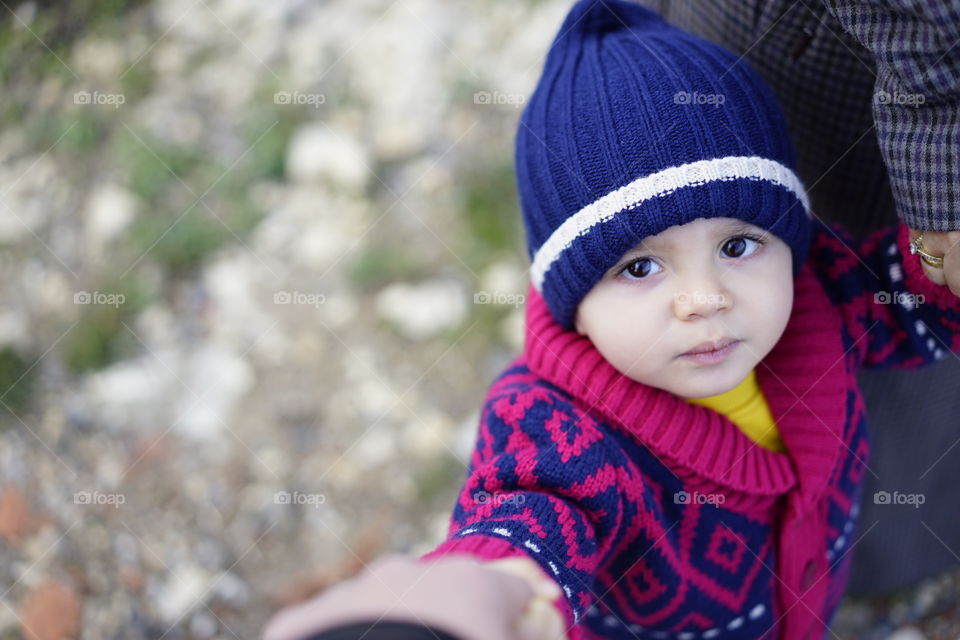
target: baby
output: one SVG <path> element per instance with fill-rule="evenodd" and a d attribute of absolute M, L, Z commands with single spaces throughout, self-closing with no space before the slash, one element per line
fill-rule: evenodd
<path fill-rule="evenodd" d="M 520 119 L 516 141 L 516 173 L 531 265 L 524 351 L 489 387 L 468 475 L 453 511 L 448 539 L 420 560 L 423 566 L 468 556 L 484 562 L 515 558 L 532 585 L 547 579 L 561 588 L 557 597 L 526 595 L 530 607 L 509 615 L 528 622 L 537 610 L 544 625 L 562 618 L 563 633 L 543 631 L 543 638 L 693 640 L 757 639 L 822 640 L 845 590 L 851 550 L 862 530 L 857 521 L 863 474 L 870 471 L 867 420 L 855 376 L 859 368 L 920 367 L 960 350 L 960 298 L 925 277 L 918 259 L 909 255 L 910 231 L 901 224 L 877 231 L 862 241 L 815 218 L 800 180 L 783 117 L 769 88 L 747 64 L 719 46 L 674 28 L 653 12 L 624 0 L 581 0 L 571 9 L 551 47 L 541 77 Z M 493 565 L 447 589 L 470 599 L 471 589 L 492 576 Z M 486 618 L 505 620 L 506 610 L 490 609 Z"/>

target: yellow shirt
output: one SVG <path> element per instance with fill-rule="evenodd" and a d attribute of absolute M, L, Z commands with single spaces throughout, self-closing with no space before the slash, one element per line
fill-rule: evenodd
<path fill-rule="evenodd" d="M 689 402 L 707 407 L 727 416 L 735 424 L 750 438 L 765 448 L 782 453 L 786 451 L 770 409 L 756 380 L 755 370 L 751 370 L 747 377 L 736 387 L 725 393 L 703 398 L 687 398 Z"/>

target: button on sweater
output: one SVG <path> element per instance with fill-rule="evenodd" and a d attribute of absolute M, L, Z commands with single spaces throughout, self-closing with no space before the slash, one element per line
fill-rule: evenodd
<path fill-rule="evenodd" d="M 818 640 L 824 636 L 844 592 L 852 548 L 871 526 L 857 521 L 863 475 L 870 472 L 868 426 L 855 375 L 859 368 L 919 368 L 960 350 L 960 300 L 945 287 L 929 282 L 908 249 L 908 230 L 901 224 L 880 230 L 858 242 L 841 228 L 816 221 L 808 259 L 796 277 L 792 313 L 781 339 L 754 369 L 786 450 L 781 453 L 758 445 L 723 414 L 619 374 L 586 337 L 557 325 L 533 286 L 527 292 L 525 350 L 492 382 L 483 404 L 478 432 L 465 481 L 452 513 L 447 539 L 423 559 L 459 552 L 492 559 L 525 553 L 558 582 L 564 594 L 555 602 L 573 639 L 709 640 L 751 638 Z"/>

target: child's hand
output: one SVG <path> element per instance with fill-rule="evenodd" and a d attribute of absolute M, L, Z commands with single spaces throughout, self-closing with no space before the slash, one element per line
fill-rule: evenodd
<path fill-rule="evenodd" d="M 362 573 L 336 585 L 309 601 L 280 611 L 269 621 L 264 631 L 263 640 L 301 640 L 314 633 L 353 621 L 404 620 L 437 627 L 466 640 L 566 640 L 563 623 L 551 602 L 559 593 L 559 588 L 553 582 L 535 588 L 545 577 L 531 560 L 508 559 L 491 562 L 479 562 L 472 556 L 456 554 L 424 562 L 402 554 L 391 554 L 377 559 Z"/>
<path fill-rule="evenodd" d="M 565 622 L 553 604 L 553 601 L 562 595 L 560 588 L 553 579 L 549 578 L 532 559 L 525 556 L 514 557 L 484 562 L 485 566 L 520 577 L 527 581 L 535 593 L 517 627 L 520 636 L 524 640 L 566 640 Z"/>
<path fill-rule="evenodd" d="M 910 228 L 909 235 L 911 241 L 915 240 L 921 233 L 924 251 L 936 256 L 943 256 L 943 268 L 932 267 L 921 260 L 919 254 L 912 259 L 918 259 L 928 279 L 937 284 L 942 285 L 946 284 L 954 295 L 960 296 L 960 231 L 941 232 L 927 231 L 922 231 Z"/>

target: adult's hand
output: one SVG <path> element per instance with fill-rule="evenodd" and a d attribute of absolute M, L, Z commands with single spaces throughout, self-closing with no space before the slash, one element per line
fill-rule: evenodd
<path fill-rule="evenodd" d="M 555 582 L 540 586 L 533 578 L 530 569 L 511 559 L 488 564 L 466 554 L 453 554 L 426 562 L 401 554 L 389 554 L 378 558 L 357 576 L 337 584 L 307 602 L 283 609 L 271 618 L 264 629 L 263 640 L 301 640 L 321 631 L 351 622 L 386 620 L 403 620 L 436 627 L 465 640 L 488 640 L 493 637 L 514 640 L 552 640 L 564 637 L 562 621 L 557 635 L 558 614 L 550 602 L 560 594 Z"/>
<path fill-rule="evenodd" d="M 960 231 L 939 232 L 918 230 L 910 227 L 909 231 L 911 241 L 915 240 L 919 235 L 923 234 L 922 242 L 925 252 L 937 256 L 944 256 L 943 268 L 931 267 L 922 260 L 920 254 L 907 256 L 906 259 L 914 259 L 919 260 L 924 272 L 929 280 L 940 285 L 947 285 L 953 294 L 960 297 Z"/>

